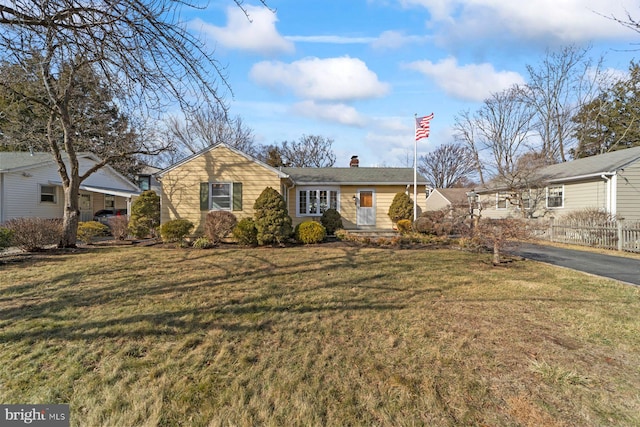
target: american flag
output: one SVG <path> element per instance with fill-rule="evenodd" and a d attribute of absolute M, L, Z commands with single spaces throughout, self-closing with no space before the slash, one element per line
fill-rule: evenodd
<path fill-rule="evenodd" d="M 430 115 L 422 117 L 417 117 L 416 120 L 416 136 L 415 134 L 416 141 L 429 136 L 430 125 L 430 121 L 433 119 L 434 115 L 432 112 Z"/>

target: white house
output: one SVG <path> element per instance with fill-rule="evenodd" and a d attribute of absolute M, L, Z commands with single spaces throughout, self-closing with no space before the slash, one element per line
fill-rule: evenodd
<path fill-rule="evenodd" d="M 62 218 L 64 210 L 64 195 L 60 176 L 57 169 L 57 164 L 51 153 L 39 152 L 0 152 L 0 224 L 13 218 L 25 217 Z M 137 186 L 111 167 L 106 165 L 91 175 L 80 186 L 80 199 L 81 221 L 91 220 L 95 212 L 102 209 L 125 209 L 129 212 L 132 199 L 141 192 Z M 97 156 L 91 153 L 78 153 L 78 157 L 81 174 L 97 163 L 101 161 Z"/>

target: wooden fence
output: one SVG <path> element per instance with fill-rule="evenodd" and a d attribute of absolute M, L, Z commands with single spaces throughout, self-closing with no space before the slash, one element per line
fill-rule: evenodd
<path fill-rule="evenodd" d="M 597 223 L 593 222 L 567 222 L 550 219 L 548 229 L 544 234 L 547 239 L 554 242 L 566 243 L 601 248 L 623 251 L 640 253 L 640 222 L 613 221 L 601 222 Z"/>

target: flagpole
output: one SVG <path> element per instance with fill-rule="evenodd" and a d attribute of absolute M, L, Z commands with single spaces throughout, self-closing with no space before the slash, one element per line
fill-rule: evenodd
<path fill-rule="evenodd" d="M 413 206 L 414 222 L 417 218 L 417 112 L 414 116 L 414 173 L 413 196 L 413 202 L 414 202 Z"/>

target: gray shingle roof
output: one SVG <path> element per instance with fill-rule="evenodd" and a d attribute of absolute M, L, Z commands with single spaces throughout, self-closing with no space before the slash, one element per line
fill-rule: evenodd
<path fill-rule="evenodd" d="M 551 165 L 541 169 L 540 173 L 543 178 L 551 181 L 558 180 L 562 180 L 587 176 L 614 172 L 624 168 L 627 165 L 640 160 L 640 146 L 589 157 L 579 159 L 572 161 Z"/>
<path fill-rule="evenodd" d="M 36 152 L 32 154 L 28 152 L 0 152 L 0 171 L 6 171 L 16 169 L 26 168 L 41 164 L 54 161 L 54 157 L 51 153 L 43 152 Z"/>
<path fill-rule="evenodd" d="M 51 153 L 47 152 L 0 152 L 0 172 L 4 172 L 28 169 L 48 163 L 55 162 L 55 159 Z M 88 158 L 96 161 L 100 161 L 100 159 L 92 153 L 88 152 L 77 152 L 76 155 L 79 158 Z M 64 161 L 68 159 L 66 152 L 61 152 Z"/>
<path fill-rule="evenodd" d="M 414 172 L 412 168 L 388 168 L 370 167 L 322 168 L 308 168 L 286 167 L 281 170 L 289 176 L 298 185 L 347 185 L 351 184 L 356 185 L 370 184 L 403 185 L 412 184 L 414 180 Z M 417 179 L 418 184 L 425 185 L 427 182 L 425 178 L 418 174 Z"/>

